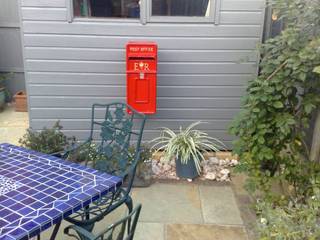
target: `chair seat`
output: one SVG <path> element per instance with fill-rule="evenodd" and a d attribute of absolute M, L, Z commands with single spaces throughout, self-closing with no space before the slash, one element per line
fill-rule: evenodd
<path fill-rule="evenodd" d="M 95 223 L 101 220 L 108 214 L 124 203 L 132 202 L 132 198 L 128 195 L 126 189 L 120 188 L 115 192 L 111 192 L 108 194 L 91 203 L 90 206 L 81 209 L 75 213 L 65 218 L 65 220 L 73 224 L 80 226 L 90 232 L 93 230 Z"/>

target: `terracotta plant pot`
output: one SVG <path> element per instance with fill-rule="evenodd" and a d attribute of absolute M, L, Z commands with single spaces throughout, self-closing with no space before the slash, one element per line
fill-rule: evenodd
<path fill-rule="evenodd" d="M 24 91 L 20 91 L 18 92 L 14 95 L 15 107 L 15 111 L 20 112 L 27 112 L 27 97 L 25 92 Z"/>

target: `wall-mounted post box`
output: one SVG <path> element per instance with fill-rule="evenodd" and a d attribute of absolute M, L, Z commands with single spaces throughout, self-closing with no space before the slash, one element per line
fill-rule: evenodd
<path fill-rule="evenodd" d="M 126 61 L 127 67 L 126 66 L 127 76 L 127 103 L 135 109 L 140 112 L 147 114 L 152 114 L 156 113 L 156 99 L 157 77 L 157 44 L 152 42 L 129 42 L 126 47 Z"/>

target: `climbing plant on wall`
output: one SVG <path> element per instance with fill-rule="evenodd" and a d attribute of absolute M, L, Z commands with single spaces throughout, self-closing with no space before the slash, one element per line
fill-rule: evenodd
<path fill-rule="evenodd" d="M 231 132 L 239 138 L 235 143 L 235 152 L 240 155 L 241 161 L 239 169 L 247 172 L 249 178 L 247 186 L 251 190 L 259 189 L 269 192 L 271 179 L 277 178 L 284 180 L 294 187 L 295 193 L 304 193 L 309 191 L 309 182 L 320 172 L 319 161 L 319 145 L 320 127 L 314 127 L 312 148 L 310 148 L 306 140 L 307 132 L 310 128 L 311 119 L 320 103 L 320 66 L 320 0 L 275 0 L 270 3 L 278 16 L 284 19 L 286 26 L 280 35 L 272 39 L 267 40 L 260 48 L 261 59 L 259 76 L 250 82 L 243 103 L 243 109 L 234 121 L 231 127 Z M 317 120 L 320 125 L 320 113 Z"/>

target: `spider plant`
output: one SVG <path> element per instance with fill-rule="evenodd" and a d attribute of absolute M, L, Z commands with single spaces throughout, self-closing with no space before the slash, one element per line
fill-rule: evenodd
<path fill-rule="evenodd" d="M 156 142 L 152 147 L 153 149 L 157 149 L 157 151 L 164 151 L 164 160 L 170 160 L 174 158 L 181 161 L 182 164 L 186 164 L 190 161 L 193 160 L 195 164 L 198 174 L 202 173 L 201 172 L 201 166 L 200 164 L 201 160 L 204 160 L 204 153 L 208 151 L 218 151 L 222 149 L 225 149 L 225 145 L 221 141 L 216 138 L 211 137 L 205 132 L 194 129 L 197 126 L 203 122 L 199 121 L 191 124 L 184 130 L 181 126 L 177 134 L 172 130 L 168 128 L 162 128 L 162 131 L 160 137 L 154 139 L 150 142 Z"/>

